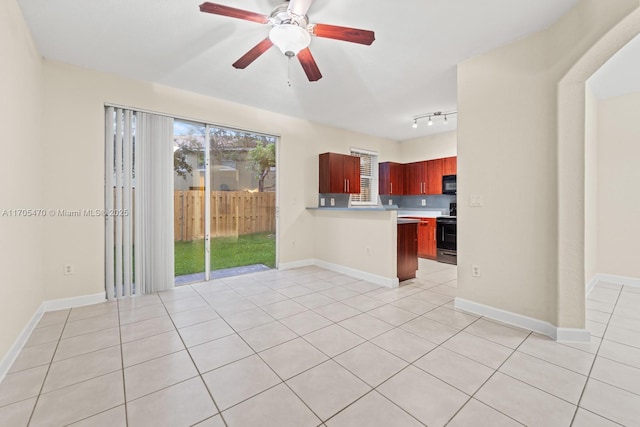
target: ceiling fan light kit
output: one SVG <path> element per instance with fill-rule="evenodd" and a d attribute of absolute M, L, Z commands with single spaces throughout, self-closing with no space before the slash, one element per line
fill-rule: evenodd
<path fill-rule="evenodd" d="M 308 47 L 311 41 L 311 36 L 307 30 L 295 24 L 282 24 L 273 27 L 269 33 L 269 38 L 273 44 L 277 46 L 285 56 L 290 57 L 297 55 L 302 50 Z"/>
<path fill-rule="evenodd" d="M 338 40 L 367 45 L 371 45 L 375 39 L 374 31 L 322 24 L 310 24 L 306 14 L 314 0 L 291 0 L 274 8 L 269 16 L 223 5 L 207 2 L 200 5 L 200 11 L 265 24 L 270 24 L 272 27 L 267 38 L 261 41 L 233 64 L 235 68 L 244 69 L 275 44 L 287 58 L 297 57 L 309 81 L 318 81 L 322 76 L 309 48 L 311 41 L 311 36 Z"/>

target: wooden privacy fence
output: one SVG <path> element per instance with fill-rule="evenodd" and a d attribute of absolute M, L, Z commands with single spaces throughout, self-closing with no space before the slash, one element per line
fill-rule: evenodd
<path fill-rule="evenodd" d="M 247 192 L 213 191 L 211 195 L 211 228 L 210 233 L 211 237 L 242 235 L 263 232 L 275 232 L 275 192 L 261 192 L 253 193 Z M 204 239 L 205 235 L 205 191 L 193 190 L 186 191 L 174 191 L 174 241 L 190 241 Z"/>

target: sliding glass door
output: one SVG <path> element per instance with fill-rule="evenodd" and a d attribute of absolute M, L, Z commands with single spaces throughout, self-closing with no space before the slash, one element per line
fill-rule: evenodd
<path fill-rule="evenodd" d="M 277 138 L 248 132 L 176 120 L 174 128 L 174 195 L 175 267 L 176 285 L 271 268 L 275 267 L 276 229 L 276 173 L 275 150 Z"/>
<path fill-rule="evenodd" d="M 206 222 L 205 208 L 206 196 L 205 186 L 206 180 L 206 125 L 174 120 L 174 127 L 174 235 L 175 281 L 176 285 L 205 280 L 206 270 L 205 266 Z"/>

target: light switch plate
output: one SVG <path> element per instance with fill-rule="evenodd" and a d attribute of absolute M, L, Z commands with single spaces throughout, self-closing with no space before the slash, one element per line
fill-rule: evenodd
<path fill-rule="evenodd" d="M 473 207 L 482 207 L 483 205 L 483 197 L 480 195 L 471 195 L 470 198 L 470 206 Z"/>

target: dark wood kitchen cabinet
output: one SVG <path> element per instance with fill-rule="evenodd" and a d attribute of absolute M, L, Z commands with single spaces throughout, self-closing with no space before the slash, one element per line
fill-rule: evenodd
<path fill-rule="evenodd" d="M 438 194 L 442 194 L 442 187 L 443 165 L 444 162 L 443 159 L 436 159 L 427 161 L 426 170 L 426 194 L 431 195 Z"/>
<path fill-rule="evenodd" d="M 427 161 L 422 161 L 405 164 L 405 179 L 404 181 L 405 195 L 420 195 L 427 194 Z"/>
<path fill-rule="evenodd" d="M 411 279 L 416 277 L 416 272 L 418 269 L 418 224 L 414 222 L 410 223 L 399 223 L 397 226 L 397 276 L 400 281 Z"/>
<path fill-rule="evenodd" d="M 356 194 L 360 193 L 360 158 L 355 156 L 346 155 L 335 153 L 324 153 L 319 155 L 319 193 L 339 193 Z"/>
<path fill-rule="evenodd" d="M 384 162 L 379 164 L 379 195 L 404 195 L 404 177 L 405 165 L 393 162 Z"/>
<path fill-rule="evenodd" d="M 436 228 L 436 218 L 430 218 L 415 217 L 411 218 L 421 221 L 418 225 L 418 257 L 432 259 L 436 259 L 437 253 Z"/>
<path fill-rule="evenodd" d="M 458 157 L 455 156 L 451 157 L 443 158 L 443 175 L 456 175 L 457 173 L 457 158 Z"/>

